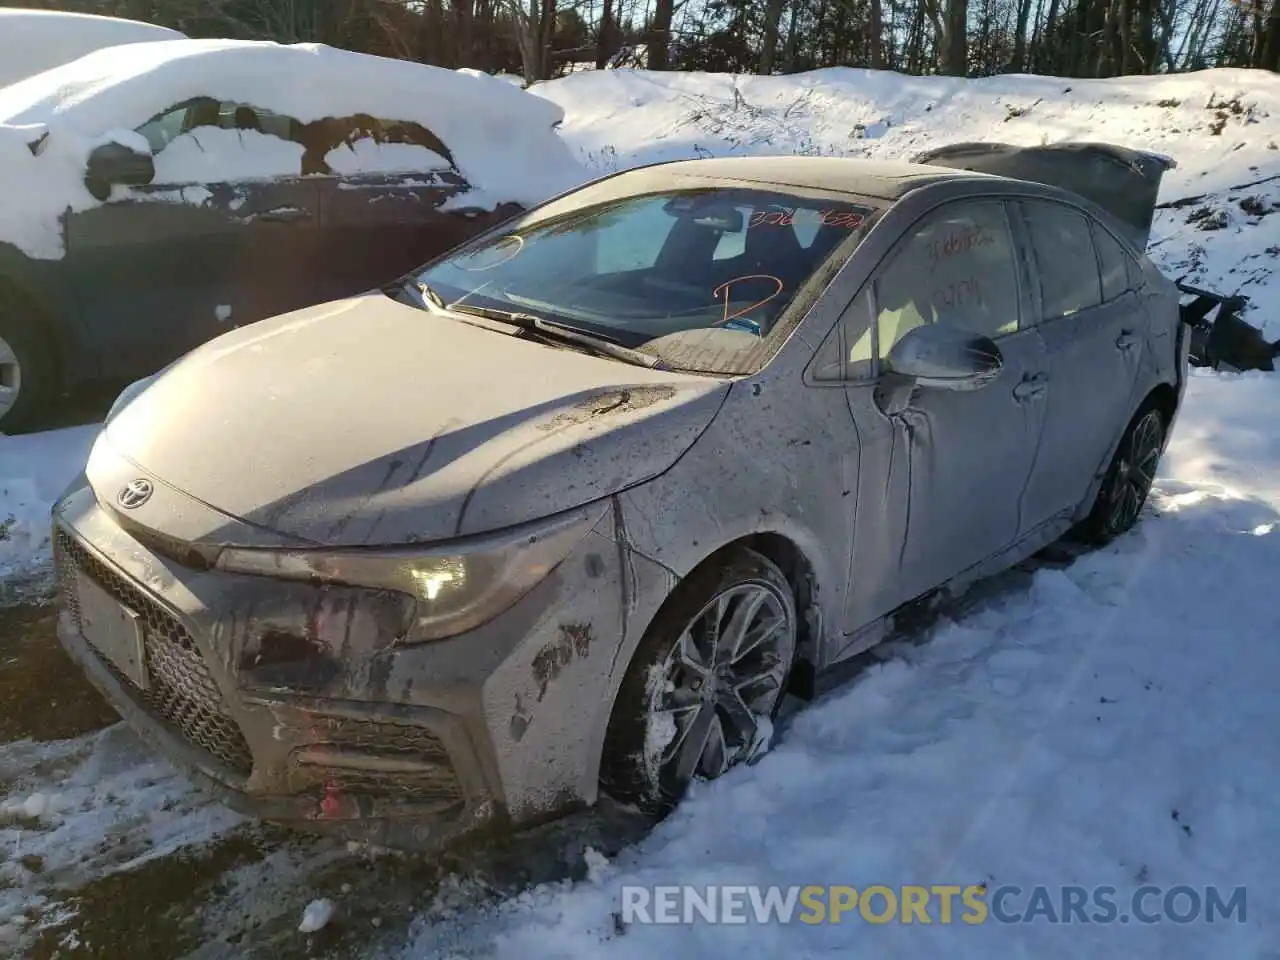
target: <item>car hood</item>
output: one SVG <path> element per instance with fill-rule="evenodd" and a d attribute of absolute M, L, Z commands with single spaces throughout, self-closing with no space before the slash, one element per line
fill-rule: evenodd
<path fill-rule="evenodd" d="M 203 525 L 191 541 L 261 542 L 267 530 L 297 541 L 341 545 L 428 542 L 487 532 L 586 504 L 662 473 L 684 453 L 715 416 L 730 386 L 726 380 L 658 371 L 543 345 L 428 313 L 374 294 L 302 310 L 233 331 L 195 350 L 165 371 L 110 417 L 88 472 L 100 502 L 113 506 L 122 484 L 138 478 L 153 481 L 155 502 L 127 512 L 129 521 L 175 536 L 184 536 L 183 515 L 205 513 L 241 522 Z M 188 499 L 189 509 L 173 509 L 176 496 Z"/>

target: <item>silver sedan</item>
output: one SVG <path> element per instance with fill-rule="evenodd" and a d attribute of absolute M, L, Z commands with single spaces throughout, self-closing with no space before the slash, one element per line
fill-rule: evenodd
<path fill-rule="evenodd" d="M 123 394 L 52 522 L 63 589 L 60 639 L 130 723 L 248 812 L 394 846 L 433 847 L 478 830 L 526 825 L 611 796 L 661 816 L 696 778 L 712 778 L 767 749 L 783 695 L 811 693 L 816 676 L 881 639 L 903 606 L 1011 565 L 1067 534 L 1104 543 L 1137 521 L 1183 393 L 1186 350 L 1175 287 L 1143 255 L 1151 214 L 1125 177 L 1159 178 L 1158 160 L 1100 146 L 1057 167 L 1031 152 L 1002 153 L 1003 175 L 982 172 L 983 159 L 923 164 L 787 157 L 690 161 L 633 170 L 592 183 L 486 233 L 383 290 L 282 316 L 225 334 Z M 1098 162 L 1092 199 L 1053 185 L 1053 171 Z"/>

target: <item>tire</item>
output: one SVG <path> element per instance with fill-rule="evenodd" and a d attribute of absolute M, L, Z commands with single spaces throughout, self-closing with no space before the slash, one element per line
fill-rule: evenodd
<path fill-rule="evenodd" d="M 46 415 L 56 395 L 57 373 L 52 352 L 43 331 L 47 329 L 42 313 L 27 297 L 0 281 L 0 433 L 15 433 L 37 425 L 37 418 Z"/>
<path fill-rule="evenodd" d="M 768 745 L 773 720 L 783 701 L 797 645 L 797 611 L 792 587 L 780 570 L 766 557 L 744 548 L 735 548 L 721 560 L 695 570 L 663 607 L 641 639 L 620 688 L 607 729 L 602 766 L 602 787 L 616 800 L 654 816 L 663 817 L 677 805 L 694 778 L 714 779 L 739 763 L 755 759 Z M 740 625 L 753 642 L 748 647 L 730 646 L 734 635 L 744 638 L 741 632 L 724 629 Z M 713 619 L 723 625 L 714 638 L 706 627 Z"/>
<path fill-rule="evenodd" d="M 1141 409 L 1127 428 L 1107 470 L 1090 513 L 1075 529 L 1075 538 L 1091 545 L 1104 545 L 1129 530 L 1136 524 L 1149 493 L 1165 442 L 1166 423 L 1163 413 L 1152 405 Z"/>

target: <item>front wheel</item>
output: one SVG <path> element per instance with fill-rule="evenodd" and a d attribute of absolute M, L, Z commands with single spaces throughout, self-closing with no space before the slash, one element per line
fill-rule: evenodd
<path fill-rule="evenodd" d="M 39 416 L 45 414 L 54 396 L 55 369 L 51 352 L 42 334 L 43 318 L 29 301 L 0 281 L 0 433 L 13 433 L 35 424 Z"/>
<path fill-rule="evenodd" d="M 797 611 L 791 586 L 776 565 L 755 551 L 736 549 L 721 562 L 694 572 L 657 616 L 639 644 L 620 689 L 607 732 L 602 777 L 604 788 L 617 799 L 655 815 L 665 815 L 679 802 L 693 779 L 715 779 L 735 765 L 753 758 L 769 747 L 773 719 L 782 703 L 797 644 Z"/>
<path fill-rule="evenodd" d="M 1097 545 L 1105 544 L 1131 529 L 1137 521 L 1149 494 L 1164 446 L 1166 427 L 1163 414 L 1156 408 L 1142 410 L 1130 425 L 1122 439 L 1100 487 L 1095 503 L 1089 515 L 1077 528 L 1078 539 Z"/>

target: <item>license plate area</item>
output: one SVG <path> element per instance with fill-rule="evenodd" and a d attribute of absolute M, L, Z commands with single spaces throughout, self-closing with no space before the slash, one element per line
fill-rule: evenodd
<path fill-rule="evenodd" d="M 137 614 L 122 604 L 90 578 L 77 572 L 77 596 L 83 635 L 90 645 L 141 691 L 149 689 L 149 678 L 146 666 L 144 635 L 141 620 Z"/>

